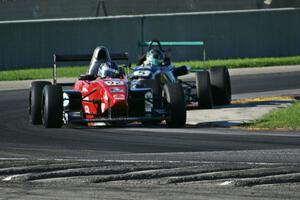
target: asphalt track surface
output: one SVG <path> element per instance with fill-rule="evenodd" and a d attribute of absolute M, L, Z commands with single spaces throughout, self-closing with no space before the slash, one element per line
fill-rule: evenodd
<path fill-rule="evenodd" d="M 86 128 L 82 127 L 55 129 L 46 129 L 41 126 L 34 126 L 29 123 L 27 108 L 28 90 L 17 90 L 0 92 L 0 156 L 2 168 L 11 159 L 18 159 L 26 164 L 26 159 L 38 159 L 42 161 L 49 160 L 54 163 L 54 159 L 72 160 L 72 163 L 87 160 L 110 162 L 115 162 L 121 166 L 124 162 L 126 166 L 122 170 L 131 162 L 141 163 L 134 166 L 143 168 L 152 166 L 148 163 L 156 162 L 171 163 L 181 162 L 206 164 L 204 162 L 234 166 L 238 169 L 246 166 L 246 170 L 258 164 L 264 170 L 270 165 L 276 165 L 271 171 L 288 164 L 289 177 L 282 177 L 281 173 L 276 179 L 278 183 L 288 180 L 300 180 L 298 176 L 300 157 L 300 132 L 280 131 L 275 132 L 269 131 L 252 131 L 232 129 L 193 127 L 178 129 L 168 129 L 163 125 L 152 127 L 144 127 L 138 124 L 131 125 L 127 127 L 108 127 Z M 300 72 L 264 75 L 232 76 L 233 93 L 236 99 L 243 94 L 269 91 L 273 91 L 275 95 L 277 90 L 300 89 Z M 193 188 L 194 196 L 187 196 L 186 189 L 172 188 L 172 186 L 166 186 L 165 190 L 160 188 L 161 195 L 166 194 L 172 189 L 182 191 L 182 199 L 191 199 L 199 197 L 197 192 L 202 191 L 201 196 L 210 189 Z M 221 197 L 215 199 L 225 199 L 219 195 L 227 193 L 228 199 L 232 199 L 230 195 L 239 195 L 242 190 L 221 190 L 202 198 L 215 196 Z M 280 193 L 285 195 L 286 186 L 274 193 L 274 188 L 262 189 L 261 196 L 273 198 Z M 110 188 L 104 190 L 102 194 L 107 194 L 108 199 L 113 194 L 120 194 L 115 199 L 130 199 L 122 194 L 123 185 L 118 191 Z M 276 196 L 281 199 L 287 198 L 296 199 L 300 196 L 298 184 L 293 189 L 289 185 L 287 190 L 292 190 L 294 195 L 290 196 Z M 15 199 L 19 198 L 19 191 L 14 188 L 16 186 L 3 187 L 4 197 L 15 192 Z M 146 198 L 154 196 L 143 187 L 139 193 L 147 196 L 140 196 L 136 199 Z M 72 188 L 70 194 L 63 194 L 57 198 L 65 198 L 76 199 L 72 192 L 75 188 Z M 50 198 L 54 191 L 58 191 L 62 188 L 56 188 L 52 190 L 40 190 L 41 195 L 48 191 Z M 257 183 L 269 183 L 267 179 L 258 179 Z M 25 174 L 22 179 L 31 180 L 31 175 Z M 243 194 L 248 194 L 251 200 L 252 191 L 243 191 Z M 18 163 L 8 163 L 7 166 L 18 166 Z M 180 197 L 173 192 L 174 197 L 168 196 L 172 199 Z M 113 180 L 125 177 L 109 177 Z M 77 188 L 85 193 L 87 189 Z M 167 181 L 172 182 L 174 178 L 170 177 Z M 204 167 L 219 168 L 216 164 L 214 166 Z M 0 177 L 6 172 L 0 171 Z M 180 166 L 176 165 L 173 171 Z M 24 185 L 21 190 L 24 194 Z M 249 184 L 242 182 L 236 184 Z M 227 174 L 229 178 L 233 174 Z M 183 167 L 194 167 L 191 165 Z M 31 199 L 32 195 L 26 198 Z M 159 199 L 159 195 L 154 199 Z M 154 167 L 163 167 L 159 165 Z"/>
<path fill-rule="evenodd" d="M 271 91 L 283 90 L 294 89 L 300 89 L 300 82 L 299 75 L 300 77 L 300 72 L 289 72 L 287 73 L 282 73 L 262 74 L 250 75 L 240 76 L 236 76 L 232 77 L 232 86 L 233 94 L 249 93 L 253 93 Z"/>
<path fill-rule="evenodd" d="M 18 156 L 33 157 L 37 156 L 70 157 L 75 156 L 81 158 L 83 153 L 85 158 L 100 158 L 106 154 L 114 157 L 117 155 L 127 153 L 153 153 L 198 152 L 231 151 L 274 149 L 298 149 L 300 142 L 300 135 L 297 133 L 261 133 L 257 134 L 253 132 L 229 129 L 201 128 L 167 129 L 163 126 L 151 127 L 143 127 L 140 125 L 132 125 L 126 128 L 115 128 L 109 127 L 91 128 L 87 129 L 81 127 L 77 128 L 45 129 L 41 126 L 34 126 L 28 123 L 27 104 L 28 90 L 19 90 L 17 91 L 8 91 L 0 92 L 0 139 L 0 155 L 8 157 Z M 233 94 L 238 97 L 238 94 L 277 90 L 300 88 L 300 72 L 299 72 L 266 75 L 232 76 Z M 300 159 L 292 161 L 299 161 Z"/>

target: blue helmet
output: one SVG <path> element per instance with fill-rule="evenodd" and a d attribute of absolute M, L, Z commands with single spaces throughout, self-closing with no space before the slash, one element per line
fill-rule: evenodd
<path fill-rule="evenodd" d="M 101 64 L 100 65 L 98 71 L 98 76 L 100 76 L 102 78 L 110 77 L 111 78 L 117 78 L 119 77 L 119 73 L 117 64 L 113 62 L 106 62 Z"/>
<path fill-rule="evenodd" d="M 163 61 L 163 54 L 160 50 L 156 50 L 152 49 L 151 50 L 147 52 L 147 55 L 146 60 L 152 65 L 161 65 Z"/>

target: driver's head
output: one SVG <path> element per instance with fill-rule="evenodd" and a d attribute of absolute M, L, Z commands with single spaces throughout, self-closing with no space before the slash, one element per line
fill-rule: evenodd
<path fill-rule="evenodd" d="M 103 63 L 99 66 L 98 75 L 99 76 L 102 78 L 106 78 L 108 77 L 113 78 L 117 78 L 119 75 L 118 67 L 116 63 L 112 62 L 107 62 Z"/>
<path fill-rule="evenodd" d="M 161 51 L 152 49 L 151 50 L 147 52 L 147 55 L 146 60 L 152 65 L 161 65 L 161 64 L 163 60 L 163 55 Z"/>

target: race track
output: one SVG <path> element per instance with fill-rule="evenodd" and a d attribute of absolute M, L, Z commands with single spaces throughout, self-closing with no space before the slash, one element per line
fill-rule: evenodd
<path fill-rule="evenodd" d="M 28 123 L 27 103 L 28 90 L 19 90 L 17 91 L 6 91 L 0 93 L 0 108 L 1 112 L 0 119 L 1 138 L 0 147 L 2 157 L 27 156 L 31 157 L 40 156 L 52 156 L 61 157 L 78 156 L 80 159 L 80 154 L 87 151 L 92 151 L 84 157 L 93 158 L 100 158 L 106 154 L 132 153 L 191 152 L 259 150 L 268 149 L 295 149 L 299 148 L 300 140 L 297 133 L 256 133 L 238 130 L 208 128 L 210 129 L 199 128 L 167 129 L 163 125 L 155 127 L 144 127 L 140 125 L 134 125 L 124 128 L 115 128 L 107 127 L 91 128 L 87 129 L 83 127 L 75 128 L 51 129 L 46 129 L 41 126 L 34 126 Z M 236 99 L 244 93 L 248 93 L 277 90 L 300 88 L 299 72 L 264 75 L 238 76 L 232 77 L 233 94 Z"/>
<path fill-rule="evenodd" d="M 2 165 L 9 160 L 16 161 L 23 160 L 26 165 L 26 160 L 53 160 L 57 159 L 70 160 L 78 162 L 83 160 L 124 163 L 130 162 L 143 163 L 161 162 L 166 163 L 198 163 L 202 166 L 203 162 L 216 163 L 230 163 L 238 168 L 242 167 L 246 163 L 250 163 L 264 165 L 269 164 L 283 166 L 289 164 L 291 168 L 290 174 L 295 174 L 294 167 L 300 170 L 300 132 L 280 132 L 262 131 L 258 132 L 234 129 L 192 127 L 179 129 L 168 129 L 163 125 L 152 127 L 144 127 L 138 124 L 131 125 L 127 127 L 108 127 L 86 128 L 82 127 L 55 129 L 46 129 L 41 126 L 34 126 L 29 124 L 27 110 L 28 90 L 16 90 L 0 92 L 0 139 L 0 159 L 4 161 Z M 278 90 L 292 90 L 300 88 L 299 72 L 287 73 L 264 75 L 232 76 L 232 82 L 234 98 L 238 98 L 244 94 L 271 91 L 275 96 Z M 6 166 L 18 165 L 10 163 Z"/>

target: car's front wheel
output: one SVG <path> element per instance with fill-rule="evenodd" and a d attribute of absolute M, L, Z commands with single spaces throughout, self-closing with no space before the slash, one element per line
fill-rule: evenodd
<path fill-rule="evenodd" d="M 31 83 L 31 86 L 29 92 L 29 99 L 28 104 L 29 118 L 32 124 L 36 125 L 38 124 L 42 124 L 42 117 L 41 113 L 42 101 L 42 95 L 44 86 L 52 84 L 50 82 L 44 81 L 35 81 Z"/>
<path fill-rule="evenodd" d="M 171 128 L 177 128 L 182 127 L 185 125 L 186 121 L 186 107 L 185 102 L 183 89 L 180 83 L 169 83 L 163 86 L 163 97 L 165 98 L 167 113 L 168 111 L 168 116 L 166 122 L 167 126 Z"/>
<path fill-rule="evenodd" d="M 63 124 L 63 92 L 61 87 L 56 85 L 48 85 L 43 88 L 42 108 L 42 117 L 43 125 L 47 128 L 61 128 Z"/>

